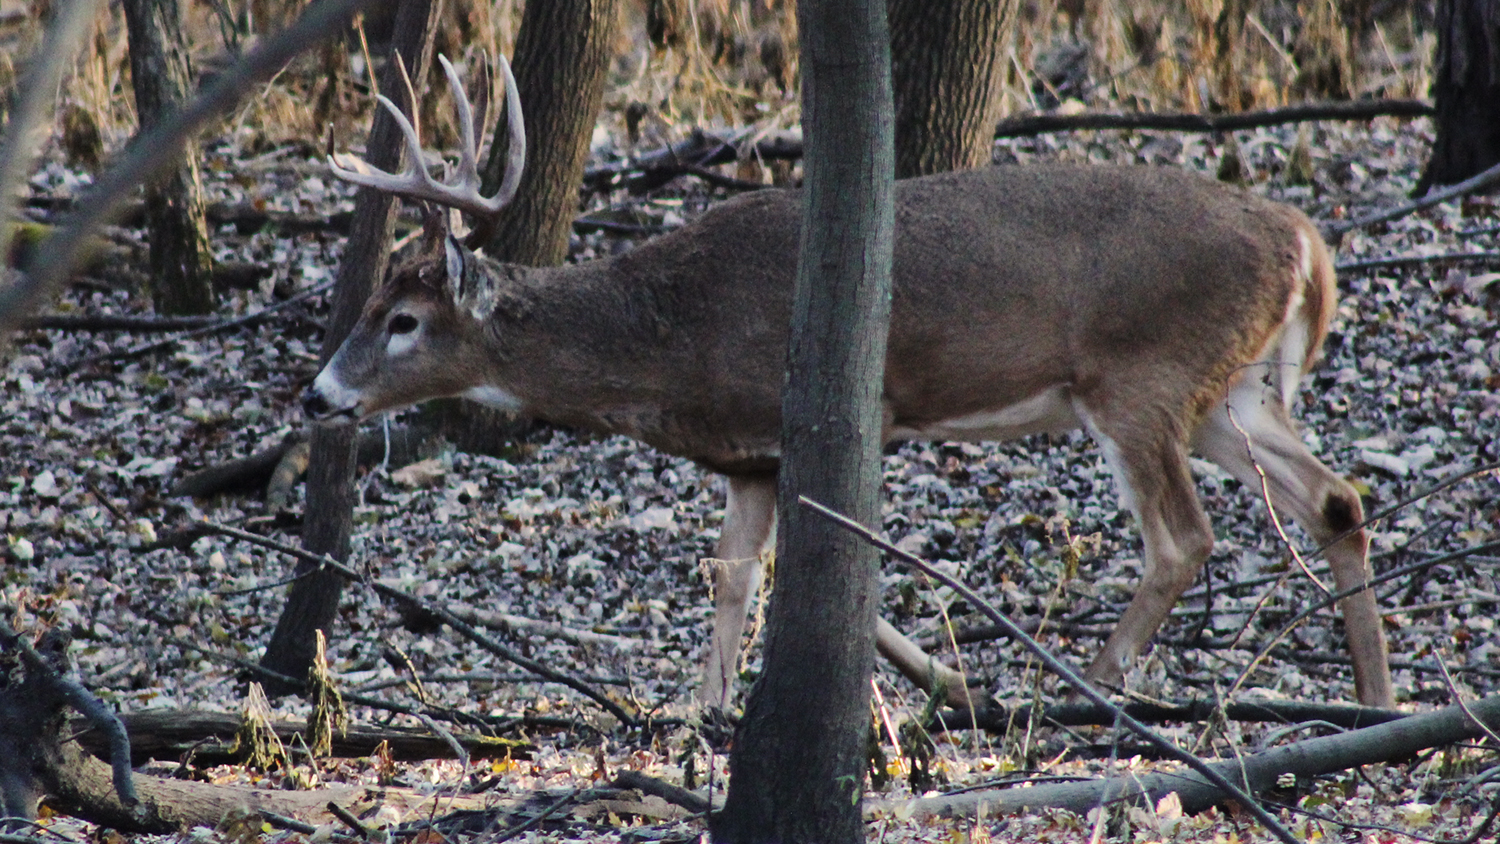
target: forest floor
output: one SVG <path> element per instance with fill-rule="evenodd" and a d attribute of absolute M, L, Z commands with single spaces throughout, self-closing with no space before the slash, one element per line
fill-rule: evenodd
<path fill-rule="evenodd" d="M 589 791 L 625 768 L 723 793 L 727 762 L 695 724 L 691 702 L 709 631 L 711 599 L 703 571 L 724 513 L 722 483 L 696 466 L 627 440 L 538 427 L 504 459 L 444 451 L 413 467 L 384 466 L 363 474 L 351 563 L 388 583 L 443 604 L 554 624 L 490 634 L 663 725 L 629 732 L 581 694 L 519 671 L 453 634 L 410 625 L 364 587 L 347 590 L 328 652 L 338 687 L 440 714 L 463 713 L 524 743 L 507 759 L 402 763 L 392 772 L 376 760 L 299 760 L 293 772 L 226 765 L 198 771 L 205 779 L 267 785 L 383 781 L 498 804 L 581 796 L 514 840 L 697 841 L 704 824 L 653 801 L 611 802 Z M 3 600 L 22 630 L 66 629 L 80 678 L 119 711 L 198 709 L 235 713 L 246 705 L 247 675 L 227 657 L 256 660 L 281 610 L 291 559 L 216 535 L 143 552 L 199 518 L 253 529 L 294 544 L 300 502 L 280 517 L 253 495 L 193 500 L 166 494 L 184 474 L 262 449 L 304 425 L 298 394 L 315 373 L 328 297 L 320 294 L 255 328 L 180 338 L 148 352 L 137 348 L 158 338 L 123 332 L 22 331 L 0 371 L 0 513 L 4 514 Z M 1493 200 L 1467 199 L 1349 234 L 1337 250 L 1343 299 L 1322 362 L 1307 380 L 1295 411 L 1316 454 L 1362 489 L 1368 513 L 1403 506 L 1370 528 L 1376 573 L 1500 539 L 1500 479 L 1485 472 L 1410 501 L 1443 480 L 1500 460 L 1500 215 Z M 1069 622 L 1067 636 L 1044 628 L 1041 640 L 1081 666 L 1098 646 L 1140 576 L 1140 543 L 1095 444 L 1079 434 L 996 444 L 910 443 L 885 459 L 885 531 L 904 548 L 936 561 L 1016 619 Z M 1272 528 L 1258 496 L 1205 462 L 1193 466 L 1218 537 L 1209 566 L 1128 683 L 1148 699 L 1179 700 L 1221 695 L 1267 637 L 1318 594 Z M 1346 772 L 1278 793 L 1286 822 L 1307 840 L 1390 841 L 1464 837 L 1497 797 L 1495 747 L 1484 744 Z M 1400 707 L 1419 712 L 1500 688 L 1500 553 L 1454 560 L 1380 586 Z M 1432 140 L 1426 120 L 1292 126 L 1235 134 L 1253 191 L 1297 205 L 1318 221 L 1357 217 L 1405 202 Z M 1098 776 L 1157 768 L 1117 732 L 1039 729 L 1004 736 L 956 732 L 933 740 L 935 779 L 913 788 L 901 751 L 880 735 L 891 778 L 872 797 L 888 798 L 1010 779 Z M 929 823 L 889 815 L 871 822 L 872 841 L 1090 840 L 1261 841 L 1266 833 L 1236 812 L 1180 817 L 1168 808 L 1109 813 L 1106 825 L 1061 812 Z M 320 216 L 350 208 L 349 192 L 299 149 L 244 155 L 230 139 L 206 147 L 211 199 Z M 332 280 L 343 240 L 331 231 L 242 233 L 227 225 L 213 234 L 220 258 L 269 266 L 272 278 L 230 295 L 226 309 L 242 315 Z M 1209 135 L 1090 132 L 998 142 L 997 161 L 1140 162 L 1216 173 L 1227 146 Z M 1232 696 L 1322 702 L 1353 699 L 1338 616 L 1325 610 L 1297 629 Z M 1012 642 L 963 645 L 962 665 L 1002 702 L 1059 701 L 1064 691 Z M 959 629 L 982 623 L 971 606 L 887 566 L 885 616 L 918 639 L 938 639 L 945 614 Z M 685 178 L 645 196 L 594 195 L 592 209 L 625 209 L 670 228 L 722 197 Z M 1162 734 L 1209 757 L 1288 739 L 1274 724 L 1161 725 Z M 101 282 L 73 285 L 55 313 L 149 315 L 149 304 L 96 267 Z M 891 727 L 919 716 L 925 700 L 884 665 L 876 682 Z M 32 182 L 37 196 L 72 196 L 83 178 L 54 158 Z M 1309 187 L 1285 183 L 1299 131 L 1306 133 L 1315 175 Z M 617 237 L 595 233 L 574 239 L 576 259 L 630 247 Z M 48 827 L 72 841 L 95 837 L 90 825 L 58 816 Z M 354 723 L 419 723 L 365 706 L 350 707 Z M 305 719 L 307 703 L 288 697 L 271 702 L 275 717 Z M 1489 253 L 1479 262 L 1438 259 L 1451 253 Z M 407 662 L 422 680 L 421 699 L 401 668 Z M 1237 647 L 1203 647 L 1244 631 Z M 1360 263 L 1384 258 L 1413 259 L 1392 267 Z"/>

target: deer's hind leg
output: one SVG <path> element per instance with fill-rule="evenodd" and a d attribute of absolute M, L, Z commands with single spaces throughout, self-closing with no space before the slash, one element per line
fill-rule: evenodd
<path fill-rule="evenodd" d="M 715 609 L 712 640 L 699 701 L 708 708 L 723 708 L 732 696 L 750 601 L 760 583 L 762 568 L 761 556 L 772 540 L 776 522 L 776 477 L 772 475 L 729 477 L 725 517 L 715 552 Z"/>
<path fill-rule="evenodd" d="M 1193 435 L 1193 449 L 1218 464 L 1257 494 L 1262 491 L 1262 470 L 1271 505 L 1281 517 L 1291 516 L 1319 545 L 1328 545 L 1326 556 L 1332 570 L 1335 588 L 1341 591 L 1367 583 L 1371 576 L 1365 531 L 1353 529 L 1365 519 L 1359 495 L 1349 483 L 1329 469 L 1306 448 L 1276 395 L 1247 373 L 1230 393 L 1227 404 L 1215 409 Z M 1395 705 L 1385 636 L 1373 589 L 1367 589 L 1339 601 L 1353 664 L 1357 698 L 1363 705 L 1389 707 Z"/>

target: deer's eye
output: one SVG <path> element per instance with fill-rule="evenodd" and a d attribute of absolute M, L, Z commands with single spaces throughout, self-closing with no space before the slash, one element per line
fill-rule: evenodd
<path fill-rule="evenodd" d="M 419 322 L 415 317 L 409 314 L 402 313 L 392 316 L 388 324 L 388 330 L 391 335 L 402 335 L 410 333 L 418 328 Z"/>

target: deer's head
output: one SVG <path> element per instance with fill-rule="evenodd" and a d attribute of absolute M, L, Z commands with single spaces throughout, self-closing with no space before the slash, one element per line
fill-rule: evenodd
<path fill-rule="evenodd" d="M 494 297 L 492 269 L 482 265 L 473 253 L 447 231 L 447 211 L 430 210 L 424 231 L 423 246 L 416 257 L 393 270 L 367 302 L 357 323 L 306 392 L 303 405 L 310 418 L 328 422 L 351 422 L 431 398 L 464 395 L 506 408 L 515 404 L 512 398 L 482 385 L 480 346 Z M 488 221 L 515 195 L 525 157 L 525 135 L 514 79 L 503 57 L 499 58 L 507 95 L 509 140 L 507 164 L 502 185 L 494 198 L 480 195 L 477 156 L 479 140 L 469 102 L 455 70 L 445 57 L 440 57 L 457 105 L 462 145 L 455 179 L 450 183 L 437 182 L 423 166 L 421 144 L 417 132 L 393 102 L 381 95 L 378 100 L 393 114 L 406 139 L 409 162 L 401 174 L 388 173 L 350 156 L 331 156 L 332 173 L 345 181 L 472 214 Z"/>

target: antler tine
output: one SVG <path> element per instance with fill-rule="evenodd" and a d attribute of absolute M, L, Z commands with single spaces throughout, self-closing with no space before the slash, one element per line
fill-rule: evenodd
<path fill-rule="evenodd" d="M 329 156 L 330 169 L 337 178 L 351 183 L 410 198 L 442 201 L 438 195 L 445 187 L 435 181 L 423 166 L 423 149 L 416 130 L 397 105 L 384 95 L 377 95 L 377 101 L 392 115 L 404 137 L 410 159 L 401 173 L 393 173 L 375 167 L 364 160 L 347 153 L 335 153 Z"/>
<path fill-rule="evenodd" d="M 416 129 L 397 106 L 382 94 L 376 98 L 393 116 L 406 141 L 411 160 L 400 174 L 381 170 L 352 155 L 336 154 L 329 156 L 330 169 L 336 177 L 346 181 L 412 199 L 425 200 L 483 217 L 492 216 L 514 197 L 525 152 L 524 128 L 520 126 L 519 100 L 508 65 L 501 59 L 507 83 L 508 104 L 511 109 L 509 125 L 512 140 L 502 187 L 497 196 L 486 198 L 480 194 L 481 181 L 478 174 L 477 151 L 480 139 L 475 127 L 471 107 L 458 74 L 446 57 L 439 56 L 454 97 L 460 126 L 461 153 L 456 180 L 451 184 L 444 184 L 434 179 L 422 164 L 422 147 Z"/>
<path fill-rule="evenodd" d="M 517 85 L 509 64 L 504 55 L 500 54 L 498 58 L 503 77 L 506 99 L 507 127 L 509 138 L 506 163 L 502 183 L 494 199 L 503 206 L 513 198 L 518 189 L 526 158 L 526 136 L 522 109 Z"/>
<path fill-rule="evenodd" d="M 481 181 L 478 171 L 477 150 L 481 143 L 482 128 L 476 131 L 470 102 L 462 82 L 451 62 L 444 55 L 439 55 L 438 59 L 445 73 L 455 104 L 459 123 L 460 149 L 460 159 L 457 166 L 457 185 L 478 187 Z"/>

